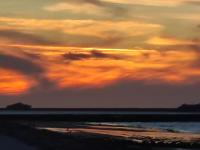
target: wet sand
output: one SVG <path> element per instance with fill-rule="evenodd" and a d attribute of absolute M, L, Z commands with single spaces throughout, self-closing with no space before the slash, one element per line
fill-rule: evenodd
<path fill-rule="evenodd" d="M 43 128 L 50 131 L 62 133 L 69 133 L 73 135 L 79 134 L 77 135 L 82 136 L 89 134 L 102 135 L 109 136 L 117 138 L 129 140 L 134 142 L 135 143 L 140 144 L 161 145 L 165 146 L 186 147 L 193 147 L 200 146 L 200 134 L 190 133 L 185 133 L 168 131 L 152 129 L 131 128 L 125 127 L 106 125 L 85 125 L 87 126 L 68 128 Z"/>

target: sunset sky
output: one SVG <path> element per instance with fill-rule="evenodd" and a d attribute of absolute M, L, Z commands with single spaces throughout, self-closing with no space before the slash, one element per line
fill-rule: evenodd
<path fill-rule="evenodd" d="M 200 0 L 6 0 L 0 0 L 0 107 L 17 102 L 21 102 L 33 105 L 33 107 L 176 107 L 184 103 L 200 103 Z"/>

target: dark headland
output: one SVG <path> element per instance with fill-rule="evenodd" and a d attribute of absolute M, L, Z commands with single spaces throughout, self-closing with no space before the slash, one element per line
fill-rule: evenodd
<path fill-rule="evenodd" d="M 20 103 L 16 103 L 8 105 L 4 108 L 0 108 L 0 110 L 23 110 L 40 111 L 138 111 L 155 112 L 153 111 L 163 112 L 167 111 L 172 112 L 183 112 L 181 111 L 188 112 L 200 112 L 200 103 L 196 104 L 183 104 L 180 106 L 176 108 L 34 108 L 30 105 L 22 103 L 18 102 Z"/>

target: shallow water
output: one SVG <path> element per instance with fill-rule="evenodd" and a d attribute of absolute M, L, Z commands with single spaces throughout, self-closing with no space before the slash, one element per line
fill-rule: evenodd
<path fill-rule="evenodd" d="M 158 129 L 171 131 L 178 132 L 182 132 L 199 133 L 200 135 L 200 122 L 126 122 L 128 123 L 124 122 L 122 123 L 118 122 L 120 123 L 100 123 L 102 124 L 106 124 L 117 125 L 129 127 L 143 128 L 152 129 Z"/>

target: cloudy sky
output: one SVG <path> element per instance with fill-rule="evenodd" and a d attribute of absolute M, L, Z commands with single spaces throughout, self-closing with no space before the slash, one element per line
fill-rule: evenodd
<path fill-rule="evenodd" d="M 4 106 L 16 102 L 21 102 L 33 105 L 35 107 L 176 107 L 184 103 L 196 103 L 200 102 L 200 0 L 85 0 L 0 0 L 0 106 Z"/>

